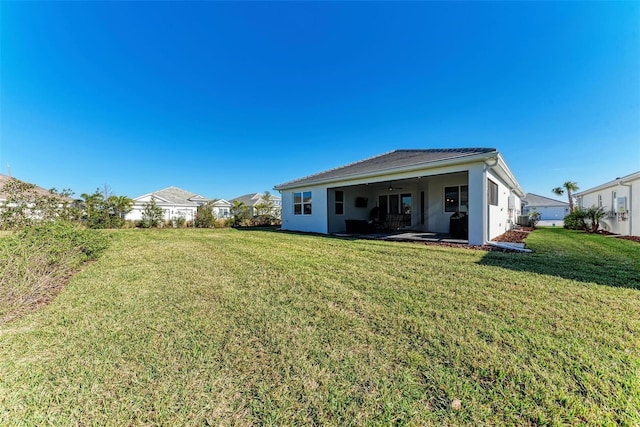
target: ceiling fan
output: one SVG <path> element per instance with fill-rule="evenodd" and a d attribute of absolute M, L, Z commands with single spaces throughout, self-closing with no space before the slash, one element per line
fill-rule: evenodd
<path fill-rule="evenodd" d="M 401 188 L 403 187 L 396 187 L 392 186 L 391 182 L 389 182 L 388 189 L 388 191 L 399 190 L 403 189 Z"/>

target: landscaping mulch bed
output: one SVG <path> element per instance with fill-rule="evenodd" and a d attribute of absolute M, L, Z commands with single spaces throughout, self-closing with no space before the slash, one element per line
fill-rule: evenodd
<path fill-rule="evenodd" d="M 505 233 L 491 240 L 495 242 L 518 243 L 522 243 L 531 231 L 513 230 Z"/>

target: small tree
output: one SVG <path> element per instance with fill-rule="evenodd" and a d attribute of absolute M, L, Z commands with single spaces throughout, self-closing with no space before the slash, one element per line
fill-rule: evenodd
<path fill-rule="evenodd" d="M 108 217 L 108 212 L 105 216 L 105 202 L 103 194 L 99 189 L 96 189 L 94 193 L 90 194 L 85 193 L 81 194 L 83 201 L 83 220 L 86 226 L 90 228 L 108 228 L 109 224 Z"/>
<path fill-rule="evenodd" d="M 590 233 L 594 233 L 598 231 L 600 226 L 600 221 L 607 216 L 606 212 L 605 212 L 603 207 L 592 206 L 584 211 L 583 228 L 586 232 Z"/>
<path fill-rule="evenodd" d="M 215 201 L 210 201 L 202 205 L 197 207 L 195 222 L 195 227 L 202 228 L 211 228 L 215 227 L 216 217 L 213 213 L 213 205 Z"/>
<path fill-rule="evenodd" d="M 573 192 L 577 191 L 579 188 L 576 182 L 567 181 L 560 187 L 553 188 L 552 191 L 555 194 L 560 196 L 564 194 L 566 189 L 569 204 L 570 212 L 573 212 L 574 208 L 573 197 Z"/>
<path fill-rule="evenodd" d="M 572 212 L 564 218 L 564 227 L 570 229 L 581 229 L 588 233 L 594 233 L 598 231 L 600 227 L 600 221 L 607 216 L 607 215 L 603 207 L 593 206 L 587 209 L 578 209 Z"/>
<path fill-rule="evenodd" d="M 110 225 L 113 227 L 119 228 L 123 226 L 125 222 L 125 217 L 127 213 L 131 212 L 134 201 L 130 197 L 122 196 L 110 195 L 106 200 L 106 209 L 109 214 L 110 221 Z"/>
<path fill-rule="evenodd" d="M 156 203 L 154 198 L 152 197 L 150 202 L 145 203 L 143 207 L 142 216 L 142 226 L 145 228 L 152 228 L 157 227 L 161 224 L 163 217 L 163 212 L 162 208 L 158 207 Z"/>
<path fill-rule="evenodd" d="M 529 222 L 532 227 L 535 227 L 540 220 L 541 218 L 541 214 L 534 208 L 530 214 L 529 215 Z"/>
<path fill-rule="evenodd" d="M 262 201 L 254 206 L 256 216 L 258 217 L 258 221 L 263 225 L 269 225 L 273 223 L 276 218 L 275 213 L 275 206 L 271 195 L 269 191 L 265 191 L 264 195 L 262 197 Z"/>
<path fill-rule="evenodd" d="M 233 219 L 233 226 L 236 227 L 240 225 L 243 221 L 249 219 L 250 215 L 249 209 L 243 201 L 234 200 L 231 208 L 231 212 Z"/>

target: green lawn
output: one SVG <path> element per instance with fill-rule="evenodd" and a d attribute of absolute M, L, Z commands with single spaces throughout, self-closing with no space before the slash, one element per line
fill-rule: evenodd
<path fill-rule="evenodd" d="M 13 322 L 0 325 L 0 425 L 432 425 L 547 425 L 552 424 L 639 425 L 640 417 L 640 245 L 633 242 L 554 229 L 540 229 L 526 240 L 534 254 L 504 253 L 413 244 L 341 239 L 264 231 L 210 230 L 127 230 L 114 233 L 111 246 L 99 260 L 85 268 L 49 306 Z M 461 409 L 451 409 L 453 399 L 461 399 Z"/>

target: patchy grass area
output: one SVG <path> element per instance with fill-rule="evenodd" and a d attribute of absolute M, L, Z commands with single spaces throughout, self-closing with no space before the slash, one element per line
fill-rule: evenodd
<path fill-rule="evenodd" d="M 535 254 L 501 253 L 402 243 L 350 240 L 262 231 L 214 230 L 127 230 L 114 233 L 112 245 L 100 259 L 79 274 L 47 308 L 0 327 L 0 425 L 309 425 L 440 425 L 639 424 L 640 418 L 640 305 L 638 244 L 631 242 L 543 228 L 526 239 Z M 461 408 L 451 408 L 457 398 Z"/>
<path fill-rule="evenodd" d="M 0 237 L 0 324 L 19 316 L 25 312 L 49 301 L 61 290 L 73 273 L 77 271 L 84 263 L 95 259 L 107 247 L 107 239 L 105 234 L 63 222 L 52 222 L 27 227 L 21 231 Z"/>

